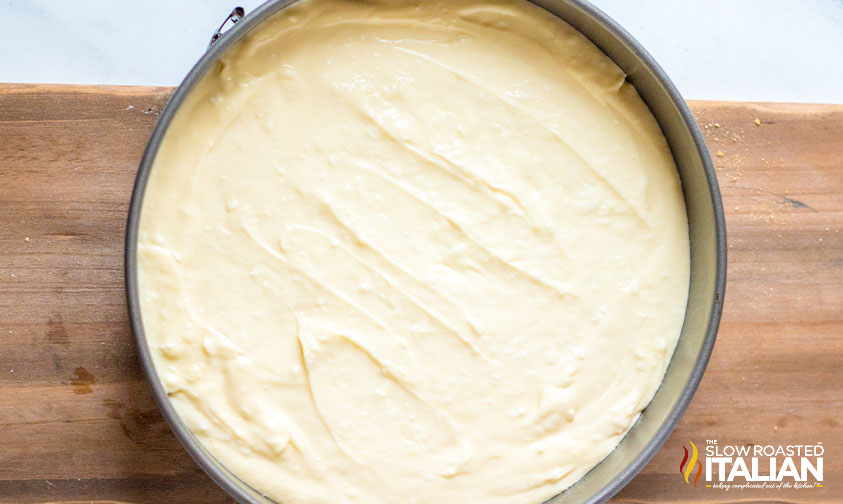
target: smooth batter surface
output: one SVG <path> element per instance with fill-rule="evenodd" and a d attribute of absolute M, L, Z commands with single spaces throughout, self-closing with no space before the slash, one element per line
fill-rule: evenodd
<path fill-rule="evenodd" d="M 142 315 L 156 367 L 178 411 L 208 449 L 246 482 L 282 503 L 537 504 L 574 483 L 613 449 L 658 388 L 681 329 L 689 281 L 689 246 L 684 204 L 673 160 L 657 124 L 621 71 L 578 32 L 528 3 L 463 0 L 392 1 L 308 0 L 271 20 L 229 52 L 187 100 L 169 130 L 150 177 L 142 212 L 139 254 Z"/>

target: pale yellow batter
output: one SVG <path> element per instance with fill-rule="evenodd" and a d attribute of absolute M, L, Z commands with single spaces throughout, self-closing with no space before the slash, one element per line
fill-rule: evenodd
<path fill-rule="evenodd" d="M 536 504 L 567 488 L 610 453 L 657 389 L 678 337 L 684 314 L 689 278 L 689 244 L 683 197 L 673 160 L 656 122 L 623 73 L 582 35 L 544 11 L 520 1 L 445 0 L 395 1 L 307 0 L 266 23 L 227 54 L 188 98 L 167 134 L 152 171 L 142 208 L 139 259 L 142 317 L 157 369 L 178 411 L 208 450 L 242 479 L 281 503 Z"/>

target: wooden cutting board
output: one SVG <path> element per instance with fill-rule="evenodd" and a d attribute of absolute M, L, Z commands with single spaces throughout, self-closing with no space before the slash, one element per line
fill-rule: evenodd
<path fill-rule="evenodd" d="M 0 503 L 59 502 L 213 503 L 232 502 L 195 465 L 171 433 L 157 409 L 140 369 L 126 315 L 123 272 L 123 237 L 130 192 L 140 157 L 152 128 L 169 95 L 170 88 L 0 85 Z M 723 319 L 714 352 L 699 390 L 675 432 L 651 462 L 613 501 L 620 503 L 661 502 L 843 502 L 843 218 L 843 106 L 707 102 L 691 102 L 715 162 L 725 205 L 729 244 L 728 284 Z M 702 447 L 708 438 L 727 444 L 824 443 L 824 487 L 810 489 L 725 491 L 687 485 L 678 472 L 684 445 L 691 441 Z"/>

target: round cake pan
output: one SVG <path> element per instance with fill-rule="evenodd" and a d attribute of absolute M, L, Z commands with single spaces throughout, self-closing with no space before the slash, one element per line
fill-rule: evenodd
<path fill-rule="evenodd" d="M 726 236 L 722 204 L 713 166 L 698 126 L 680 94 L 653 58 L 621 27 L 597 8 L 582 0 L 531 0 L 535 4 L 557 16 L 585 35 L 624 71 L 657 120 L 667 140 L 680 175 L 688 217 L 691 257 L 690 290 L 684 323 L 678 343 L 661 385 L 653 399 L 615 450 L 576 484 L 547 502 L 554 504 L 604 502 L 627 484 L 648 462 L 667 439 L 691 400 L 705 369 L 714 344 L 721 314 L 726 281 Z M 265 504 L 273 502 L 240 480 L 217 461 L 192 434 L 171 404 L 155 369 L 142 323 L 138 289 L 137 256 L 138 227 L 146 183 L 161 142 L 173 118 L 190 91 L 227 49 L 269 17 L 295 2 L 291 0 L 268 1 L 240 20 L 215 40 L 177 89 L 159 118 L 143 156 L 136 179 L 128 217 L 125 252 L 125 271 L 129 314 L 141 361 L 158 405 L 180 441 L 194 459 L 216 483 L 241 504 Z M 236 20 L 243 10 L 236 10 L 232 14 Z"/>

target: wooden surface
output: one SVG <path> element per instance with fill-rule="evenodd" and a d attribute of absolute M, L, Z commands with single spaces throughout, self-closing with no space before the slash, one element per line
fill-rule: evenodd
<path fill-rule="evenodd" d="M 157 409 L 141 373 L 127 320 L 122 269 L 124 227 L 130 192 L 142 150 L 170 89 L 160 88 L 0 85 L 0 503 L 57 502 L 211 503 L 231 502 L 195 465 L 170 432 Z M 729 239 L 729 276 L 723 321 L 710 364 L 692 404 L 671 438 L 640 475 L 617 496 L 614 502 L 843 502 L 843 215 L 843 106 L 691 102 L 716 164 L 726 210 Z M 725 492 L 685 485 L 678 472 L 683 444 L 709 439 L 740 444 L 824 443 L 824 488 L 801 490 Z"/>

